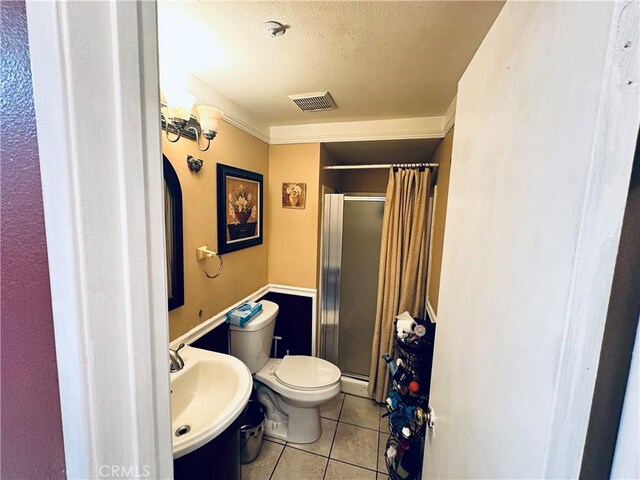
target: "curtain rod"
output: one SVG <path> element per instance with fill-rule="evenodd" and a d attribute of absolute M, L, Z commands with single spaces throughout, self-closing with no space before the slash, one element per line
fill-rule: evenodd
<path fill-rule="evenodd" d="M 426 167 L 424 168 L 433 167 L 439 167 L 439 163 L 420 163 L 416 164 L 382 164 L 360 165 L 342 165 L 324 166 L 323 169 L 328 170 L 336 170 L 359 169 L 378 169 L 382 168 L 387 169 L 395 167 L 402 168 L 413 168 Z"/>

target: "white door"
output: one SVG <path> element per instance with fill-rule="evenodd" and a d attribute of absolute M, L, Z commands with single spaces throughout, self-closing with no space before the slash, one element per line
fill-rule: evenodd
<path fill-rule="evenodd" d="M 424 478 L 576 478 L 579 471 L 638 125 L 638 54 L 637 3 L 507 2 L 461 80 L 459 86 L 431 394 L 431 405 L 436 414 L 435 433 L 429 433 L 425 451 Z"/>

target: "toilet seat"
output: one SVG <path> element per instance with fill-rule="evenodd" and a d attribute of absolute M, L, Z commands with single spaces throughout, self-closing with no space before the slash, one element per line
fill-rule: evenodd
<path fill-rule="evenodd" d="M 254 374 L 255 379 L 267 386 L 277 393 L 288 399 L 300 401 L 311 401 L 315 399 L 321 399 L 325 397 L 331 398 L 339 392 L 341 387 L 340 371 L 337 367 L 323 360 L 314 357 L 300 356 L 285 356 L 285 358 L 292 357 L 294 359 L 285 361 L 285 369 L 279 370 L 284 359 L 269 359 L 265 366 Z M 306 375 L 311 377 L 309 365 L 314 365 L 316 369 L 320 368 L 329 370 L 333 370 L 334 376 L 327 375 L 324 380 L 319 380 L 315 383 L 297 381 L 297 378 L 293 372 L 293 377 L 287 376 L 291 369 L 295 370 L 298 367 L 303 368 L 307 365 Z M 315 387 L 307 387 L 303 385 L 293 385 L 282 380 L 281 376 L 290 382 L 320 385 Z M 328 368 L 323 362 L 336 369 Z M 302 358 L 303 360 L 296 360 Z"/>
<path fill-rule="evenodd" d="M 287 355 L 281 361 L 275 371 L 275 375 L 280 382 L 291 388 L 303 390 L 315 390 L 325 388 L 333 385 L 340 380 L 341 373 L 338 367 L 325 360 L 316 357 L 306 356 L 297 356 Z"/>

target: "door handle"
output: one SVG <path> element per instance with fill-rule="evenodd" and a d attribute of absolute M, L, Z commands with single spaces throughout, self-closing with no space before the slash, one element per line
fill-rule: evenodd
<path fill-rule="evenodd" d="M 426 424 L 428 429 L 431 430 L 435 435 L 435 426 L 436 416 L 434 411 L 431 407 L 427 407 L 426 418 Z"/>

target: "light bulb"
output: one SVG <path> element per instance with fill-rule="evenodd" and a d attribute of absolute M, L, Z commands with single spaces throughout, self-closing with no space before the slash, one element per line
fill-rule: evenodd
<path fill-rule="evenodd" d="M 203 132 L 217 132 L 219 125 L 219 121 L 223 116 L 223 112 L 220 110 L 214 107 L 206 105 L 199 105 L 195 108 L 197 109 L 200 125 Z"/>
<path fill-rule="evenodd" d="M 180 119 L 186 121 L 190 119 L 192 107 L 195 100 L 195 97 L 184 90 L 180 89 L 166 89 L 164 92 L 167 103 L 168 113 L 168 119 Z"/>

